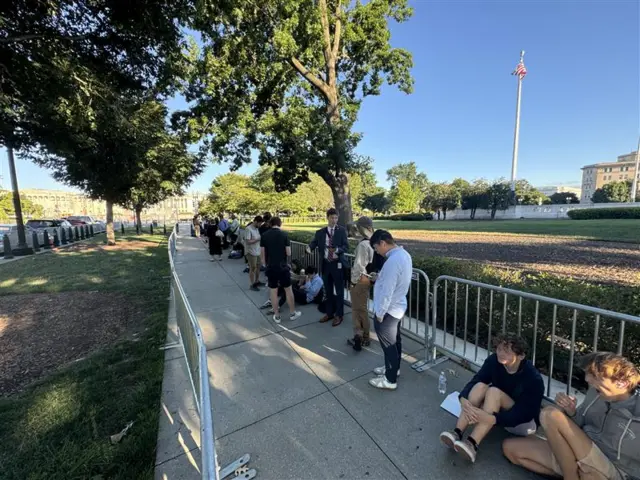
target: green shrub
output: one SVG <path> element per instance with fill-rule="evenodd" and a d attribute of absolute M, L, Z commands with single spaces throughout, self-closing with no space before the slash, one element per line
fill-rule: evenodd
<path fill-rule="evenodd" d="M 433 214 L 429 212 L 425 213 L 418 213 L 400 214 L 396 214 L 388 216 L 380 216 L 374 217 L 374 220 L 380 220 L 403 221 L 418 221 L 433 220 Z"/>
<path fill-rule="evenodd" d="M 569 210 L 568 215 L 571 219 L 580 220 L 605 219 L 640 219 L 640 207 L 618 207 L 614 208 L 603 208 L 581 209 Z"/>

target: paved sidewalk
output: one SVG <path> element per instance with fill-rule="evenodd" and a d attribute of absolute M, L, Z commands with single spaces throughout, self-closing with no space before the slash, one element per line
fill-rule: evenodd
<path fill-rule="evenodd" d="M 210 263 L 207 251 L 199 239 L 181 235 L 178 240 L 176 268 L 191 305 L 199 320 L 207 344 L 216 442 L 220 464 L 225 465 L 246 453 L 251 454 L 250 467 L 258 470 L 258 479 L 431 479 L 490 478 L 527 479 L 540 478 L 513 467 L 501 456 L 500 443 L 506 434 L 496 429 L 483 443 L 475 465 L 467 464 L 440 444 L 438 437 L 441 430 L 453 428 L 454 417 L 438 407 L 443 398 L 437 391 L 437 374 L 442 369 L 453 369 L 458 376 L 449 375 L 449 390 L 460 390 L 471 374 L 451 362 L 442 365 L 437 372 L 415 373 L 409 365 L 421 351 L 421 345 L 403 338 L 405 355 L 398 389 L 392 392 L 376 390 L 368 385 L 374 367 L 384 364 L 377 340 L 358 354 L 345 342 L 352 333 L 350 312 L 339 327 L 318 323 L 320 316 L 314 305 L 302 307 L 303 316 L 292 323 L 286 320 L 286 306 L 281 325 L 276 325 L 258 308 L 267 298 L 266 288 L 259 292 L 250 291 L 242 260 L 225 260 L 221 263 Z M 156 478 L 177 479 L 199 479 L 199 426 L 181 349 L 168 349 L 166 356 Z M 175 339 L 170 320 L 169 342 Z"/>

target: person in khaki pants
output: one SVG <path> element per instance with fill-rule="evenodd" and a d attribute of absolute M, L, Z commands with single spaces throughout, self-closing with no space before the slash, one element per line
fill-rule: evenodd
<path fill-rule="evenodd" d="M 349 339 L 348 343 L 353 346 L 354 350 L 360 351 L 363 345 L 367 347 L 370 343 L 370 322 L 368 308 L 368 300 L 370 296 L 370 292 L 372 280 L 367 272 L 367 267 L 373 262 L 374 252 L 369 241 L 373 233 L 373 221 L 368 217 L 360 217 L 355 224 L 358 231 L 363 238 L 356 248 L 354 263 L 351 272 L 351 291 L 352 314 L 354 331 L 354 335 L 353 339 Z"/>

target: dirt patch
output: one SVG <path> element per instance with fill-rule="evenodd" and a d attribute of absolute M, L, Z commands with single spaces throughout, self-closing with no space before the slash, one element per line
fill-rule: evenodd
<path fill-rule="evenodd" d="M 0 298 L 0 396 L 7 396 L 19 391 L 32 382 L 56 370 L 61 366 L 84 357 L 126 335 L 136 336 L 139 328 L 140 310 L 123 294 L 95 292 L 66 292 L 55 294 L 34 294 L 5 296 Z"/>
<path fill-rule="evenodd" d="M 71 245 L 67 247 L 53 250 L 54 253 L 77 252 L 81 252 L 94 250 L 101 251 L 139 251 L 159 246 L 162 244 L 157 244 L 152 242 L 140 241 L 133 240 L 135 241 L 120 242 L 115 245 L 97 244 L 92 244 L 80 243 Z"/>
<path fill-rule="evenodd" d="M 481 234 L 451 234 L 417 231 L 395 230 L 392 234 L 412 252 L 472 261 L 503 267 L 531 271 L 543 272 L 602 283 L 610 283 L 630 285 L 640 285 L 640 245 L 625 243 L 604 242 L 574 239 L 566 237 L 509 235 L 485 233 Z"/>

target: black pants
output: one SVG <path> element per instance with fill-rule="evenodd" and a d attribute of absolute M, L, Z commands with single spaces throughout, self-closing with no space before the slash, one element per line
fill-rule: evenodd
<path fill-rule="evenodd" d="M 339 261 L 329 262 L 324 260 L 322 270 L 325 293 L 327 301 L 326 304 L 326 313 L 330 318 L 336 316 L 342 317 L 344 314 L 344 270 L 342 265 Z"/>
<path fill-rule="evenodd" d="M 300 305 L 304 305 L 308 304 L 306 297 L 306 292 L 302 290 L 295 284 L 292 289 L 294 297 L 296 304 Z M 279 296 L 279 306 L 282 307 L 286 301 L 286 294 L 284 288 L 279 288 L 278 292 Z"/>
<path fill-rule="evenodd" d="M 375 329 L 384 354 L 386 371 L 385 375 L 387 380 L 391 383 L 396 383 L 397 379 L 397 372 L 400 366 L 402 351 L 400 327 L 402 320 L 387 314 L 384 317 L 383 322 L 379 322 L 378 319 L 374 319 Z"/>

